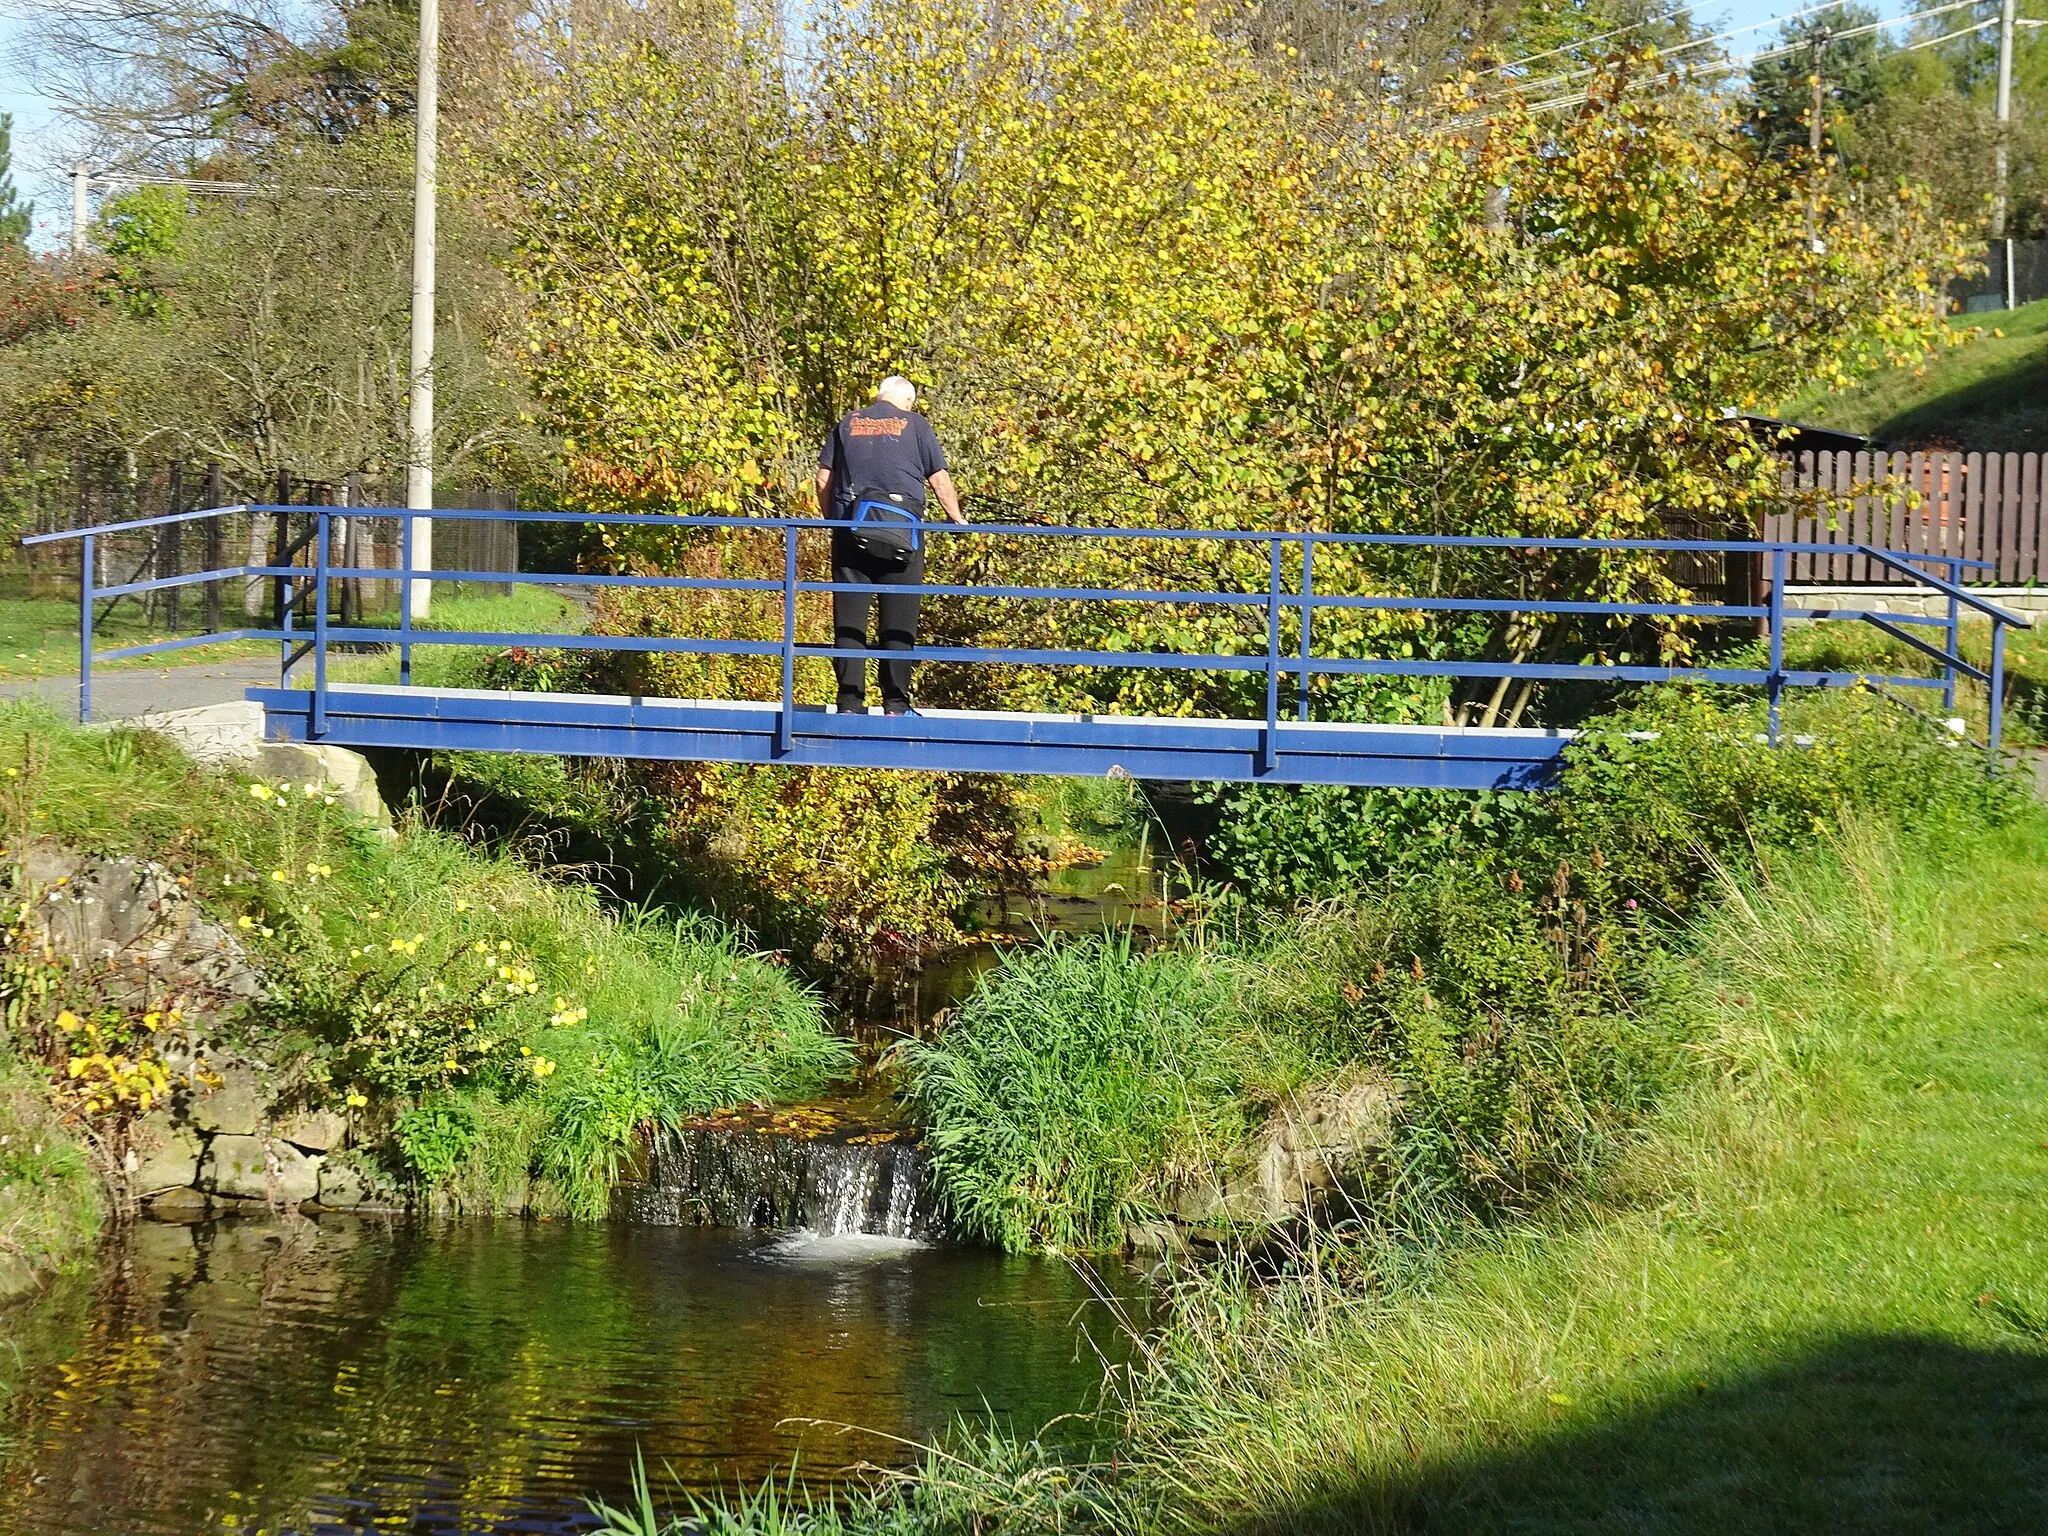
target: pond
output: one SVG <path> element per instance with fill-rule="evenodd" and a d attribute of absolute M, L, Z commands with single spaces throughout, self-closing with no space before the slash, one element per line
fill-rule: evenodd
<path fill-rule="evenodd" d="M 0 1531 L 50 1536 L 189 1536 L 193 1532 L 566 1532 L 589 1528 L 586 1495 L 622 1500 L 637 1452 L 655 1477 L 706 1490 L 801 1467 L 807 1480 L 837 1477 L 862 1460 L 899 1464 L 958 1419 L 994 1417 L 1024 1432 L 1093 1405 L 1132 1278 L 979 1250 L 874 1237 L 539 1222 L 393 1223 L 325 1216 L 319 1222 L 142 1223 L 107 1248 L 96 1273 L 0 1317 L 20 1356 L 1 1369 L 13 1388 L 0 1410 Z M 1085 1443 L 1086 1419 L 1066 1419 L 1054 1437 Z"/>

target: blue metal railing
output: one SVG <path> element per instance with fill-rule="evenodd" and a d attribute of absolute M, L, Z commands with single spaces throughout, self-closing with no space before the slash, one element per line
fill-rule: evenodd
<path fill-rule="evenodd" d="M 79 718 L 90 719 L 94 663 L 240 640 L 277 641 L 284 687 L 299 661 L 312 657 L 311 730 L 317 738 L 326 724 L 329 649 L 336 644 L 397 643 L 401 684 L 410 686 L 413 648 L 419 645 L 515 646 L 771 657 L 780 661 L 780 713 L 775 732 L 777 751 L 788 752 L 796 724 L 795 663 L 801 657 L 1240 672 L 1263 675 L 1264 766 L 1275 762 L 1284 677 L 1296 676 L 1298 718 L 1309 719 L 1311 683 L 1317 675 L 1640 683 L 1687 679 L 1766 690 L 1771 741 L 1778 740 L 1784 689 L 1866 684 L 1882 688 L 1941 688 L 1945 712 L 1954 713 L 1959 677 L 1983 682 L 1990 696 L 1986 745 L 1995 755 L 2002 738 L 2005 630 L 2032 624 L 1962 586 L 1962 572 L 1989 564 L 1956 556 L 1854 548 L 1901 576 L 1905 585 L 1947 599 L 1945 616 L 1891 611 L 1876 603 L 1890 589 L 1874 588 L 1870 607 L 1815 609 L 1788 604 L 1788 560 L 1797 553 L 1843 555 L 1846 546 L 1758 541 L 1539 538 L 933 523 L 924 531 L 944 537 L 1216 542 L 1266 547 L 1264 590 L 1230 591 L 939 583 L 860 588 L 799 578 L 799 538 L 825 537 L 836 524 L 815 518 L 679 517 L 669 515 L 241 504 L 34 536 L 22 543 L 81 542 Z M 1263 610 L 1265 644 L 1262 653 L 1211 653 L 924 645 L 901 651 L 802 644 L 797 639 L 799 598 L 841 592 L 914 591 L 926 597 L 1222 606 Z M 1764 599 L 1761 603 L 1651 602 L 1316 593 L 1313 586 L 1317 549 L 1362 547 L 1756 557 L 1762 564 Z M 1318 655 L 1314 649 L 1315 615 L 1343 611 L 1762 621 L 1767 639 L 1767 666 L 1658 665 Z M 413 569 L 413 528 L 422 516 L 441 521 L 478 520 L 780 533 L 783 551 L 780 578 L 649 576 Z M 783 632 L 776 639 L 572 635 L 419 629 L 411 621 L 414 581 L 780 593 Z M 94 576 L 95 541 L 128 532 L 242 513 L 311 518 L 310 565 L 255 564 L 100 586 Z M 94 651 L 96 601 L 239 578 L 274 582 L 276 622 Z M 1935 677 L 1787 669 L 1784 640 L 1787 622 L 1814 619 L 1865 622 L 1939 664 Z M 336 517 L 399 522 L 399 568 L 336 566 L 331 559 L 330 530 Z M 401 590 L 396 628 L 334 624 L 328 589 L 343 578 L 395 582 Z M 1959 653 L 1965 610 L 1991 622 L 1989 668 L 1976 667 Z M 1300 627 L 1298 653 L 1282 652 L 1282 617 L 1292 610 Z M 311 635 L 297 625 L 298 607 L 311 597 Z M 1299 586 L 1287 583 L 1288 566 L 1298 563 Z"/>

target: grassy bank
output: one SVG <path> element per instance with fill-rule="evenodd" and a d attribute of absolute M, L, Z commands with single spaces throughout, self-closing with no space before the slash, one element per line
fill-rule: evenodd
<path fill-rule="evenodd" d="M 1223 1281 L 1162 1340 L 1154 1372 L 1133 1397 L 1161 1512 L 1174 1524 L 1276 1530 L 2027 1529 L 2048 1516 L 2048 1230 L 2038 1217 L 2048 1144 L 2048 820 L 2035 813 L 1999 831 L 1934 827 L 1912 836 L 1868 830 L 1773 867 L 1717 911 L 1689 960 L 1697 1080 L 1590 1183 L 1531 1221 L 1471 1242 L 1423 1285 L 1390 1289 L 1301 1276 L 1264 1290 Z"/>
<path fill-rule="evenodd" d="M 1114 1248 L 1136 1222 L 1158 1218 L 1212 1165 L 1253 1161 L 1259 1128 L 1308 1112 L 1329 1086 L 1369 1076 L 1399 1095 L 1399 1112 L 1381 1153 L 1352 1170 L 1369 1205 L 1490 1218 L 1525 1209 L 1595 1167 L 1684 1073 L 1687 1047 L 1681 1019 L 1660 1006 L 1687 929 L 1712 903 L 1722 872 L 1877 817 L 1910 826 L 1931 815 L 2000 815 L 2012 792 L 1986 780 L 1982 756 L 1870 695 L 1803 698 L 1788 709 L 1788 728 L 1814 744 L 1777 750 L 1763 744 L 1760 705 L 1672 689 L 1599 722 L 1574 747 L 1560 788 L 1538 797 L 1232 787 L 1224 826 L 1210 846 L 1233 884 L 1171 945 L 1146 953 L 1103 939 L 1009 955 L 938 1037 L 909 1054 L 938 1181 L 966 1231 L 1013 1247 Z"/>
<path fill-rule="evenodd" d="M 1789 628 L 1784 649 L 1788 667 L 1840 671 L 1859 671 L 1909 677 L 1933 677 L 1939 669 L 1929 657 L 1867 625 L 1803 624 Z M 2005 636 L 2004 740 L 2015 747 L 2048 745 L 2048 629 L 2007 630 Z M 1988 722 L 1988 691 L 1985 685 L 1961 677 L 1955 709 L 1976 740 L 1985 740 Z M 1990 623 L 1965 621 L 1961 627 L 1959 650 L 1964 659 L 1988 670 L 1990 658 Z M 1907 701 L 1930 713 L 1941 713 L 1940 692 L 1915 689 Z"/>
<path fill-rule="evenodd" d="M 0 712 L 0 809 L 9 850 L 42 838 L 85 853 L 142 857 L 162 863 L 251 953 L 267 981 L 266 996 L 245 1006 L 207 1001 L 188 1022 L 218 1046 L 269 1063 L 266 1092 L 281 1105 L 346 1112 L 359 1150 L 395 1181 L 486 1208 L 525 1205 L 600 1215 L 616 1165 L 642 1123 L 671 1121 L 735 1102 L 803 1096 L 845 1067 L 849 1051 L 827 1028 L 819 999 L 715 922 L 608 915 L 588 886 L 540 878 L 524 864 L 413 824 L 387 844 L 311 785 L 252 782 L 198 768 L 158 737 L 76 730 L 27 705 Z M 147 1108 L 129 1098 L 93 1107 L 94 1085 L 147 1081 L 156 1016 L 101 989 L 92 970 L 39 969 L 34 945 L 19 933 L 8 951 L 9 1028 L 18 1052 L 48 1069 L 58 1110 L 99 1130 Z M 62 1007 L 95 1022 L 107 1047 L 96 1054 L 55 1020 Z"/>
<path fill-rule="evenodd" d="M 102 1218 L 101 1188 L 84 1152 L 52 1109 L 43 1076 L 0 1042 L 0 1302 L 33 1286 L 41 1275 L 73 1262 L 90 1250 Z"/>

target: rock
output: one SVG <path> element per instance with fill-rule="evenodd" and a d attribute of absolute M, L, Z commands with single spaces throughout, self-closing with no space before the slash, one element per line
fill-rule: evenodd
<path fill-rule="evenodd" d="M 1359 1077 L 1285 1106 L 1269 1125 L 1258 1165 L 1258 1187 L 1269 1205 L 1299 1210 L 1308 1200 L 1335 1187 L 1344 1173 L 1370 1152 L 1388 1145 L 1400 1101 L 1392 1086 L 1377 1078 Z"/>
<path fill-rule="evenodd" d="M 229 769 L 274 782 L 282 779 L 296 785 L 309 782 L 326 787 L 342 804 L 380 829 L 389 830 L 393 822 L 366 757 L 339 746 L 265 741 L 266 719 L 261 706 L 251 701 L 236 701 L 191 709 L 141 715 L 122 724 L 166 736 L 198 763 Z"/>
<path fill-rule="evenodd" d="M 1187 1229 L 1271 1225 L 1303 1216 L 1326 1198 L 1363 1159 L 1389 1142 L 1399 1102 L 1397 1090 L 1379 1078 L 1359 1076 L 1281 1104 L 1246 1151 L 1183 1181 L 1172 1197 L 1171 1215 Z"/>
<path fill-rule="evenodd" d="M 244 1138 L 255 1137 L 262 1128 L 267 1107 L 267 1098 L 254 1068 L 244 1063 L 229 1061 L 214 1066 L 221 1083 L 210 1091 L 194 1091 L 190 1102 L 189 1115 L 192 1126 L 202 1131 Z"/>
<path fill-rule="evenodd" d="M 216 1196 L 262 1201 L 275 1205 L 295 1205 L 318 1194 L 321 1156 L 304 1153 L 276 1137 L 225 1134 L 213 1137 L 199 1171 L 200 1186 Z"/>
<path fill-rule="evenodd" d="M 347 1122 L 342 1116 L 329 1109 L 295 1111 L 273 1117 L 270 1126 L 270 1134 L 307 1151 L 325 1152 L 343 1144 L 347 1135 Z"/>
<path fill-rule="evenodd" d="M 353 1161 L 335 1159 L 324 1162 L 320 1172 L 318 1200 L 322 1207 L 339 1210 L 370 1209 L 400 1209 L 404 1205 L 402 1194 L 376 1174 L 359 1166 Z"/>
<path fill-rule="evenodd" d="M 1172 1221 L 1136 1222 L 1126 1229 L 1127 1244 L 1132 1251 L 1139 1254 L 1173 1257 L 1186 1252 L 1189 1245 L 1184 1230 Z"/>
<path fill-rule="evenodd" d="M 164 1192 L 194 1185 L 206 1143 L 192 1127 L 174 1122 L 168 1113 L 153 1113 L 137 1121 L 130 1131 L 130 1148 L 126 1156 L 124 1171 L 131 1196 L 145 1200 Z"/>
<path fill-rule="evenodd" d="M 343 806 L 379 828 L 389 830 L 393 819 L 380 794 L 373 768 L 361 754 L 345 748 L 301 743 L 261 743 L 252 763 L 244 769 L 254 777 L 300 785 L 310 783 L 327 788 Z"/>
<path fill-rule="evenodd" d="M 217 1196 L 213 1198 L 211 1215 L 218 1218 L 235 1218 L 242 1217 L 267 1218 L 275 1216 L 288 1207 L 283 1205 L 275 1206 L 265 1199 L 249 1197 Z"/>
<path fill-rule="evenodd" d="M 115 969 L 110 994 L 117 1001 L 191 1007 L 203 998 L 237 1000 L 260 995 L 263 984 L 233 934 L 203 916 L 175 875 L 163 865 L 128 858 L 106 859 L 77 853 L 49 839 L 37 839 L 23 851 L 17 888 L 31 906 L 43 936 L 56 954 L 146 973 L 125 981 L 126 971 Z"/>
<path fill-rule="evenodd" d="M 154 1220 L 178 1223 L 185 1223 L 207 1219 L 211 1213 L 211 1200 L 204 1192 L 192 1187 L 179 1187 L 164 1190 L 146 1201 L 144 1207 L 145 1213 Z"/>
<path fill-rule="evenodd" d="M 242 767 L 253 761 L 262 742 L 266 719 L 262 707 L 253 701 L 240 700 L 182 710 L 144 714 L 122 723 L 131 728 L 150 731 L 167 737 L 195 761 L 209 766 Z"/>

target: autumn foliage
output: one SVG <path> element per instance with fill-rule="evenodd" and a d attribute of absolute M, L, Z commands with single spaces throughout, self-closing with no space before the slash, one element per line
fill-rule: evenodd
<path fill-rule="evenodd" d="M 799 46 L 717 22 L 639 21 L 542 41 L 471 173 L 513 242 L 530 385 L 564 435 L 569 495 L 592 509 L 806 513 L 817 439 L 887 371 L 917 379 L 977 518 L 1010 522 L 1618 537 L 1744 529 L 1778 478 L 1767 452 L 1733 416 L 1809 380 L 1925 348 L 1955 239 L 1910 193 L 1838 203 L 1789 164 L 1766 160 L 1713 101 L 1648 55 L 1611 59 L 1580 108 L 1543 116 L 1454 82 L 1421 114 L 1362 108 L 1259 67 L 1201 7 L 908 0 L 882 7 L 827 7 Z M 1319 592 L 1671 598 L 1669 565 L 1640 556 L 1322 550 Z M 1264 592 L 1271 576 L 1263 544 L 951 539 L 935 542 L 937 579 L 1015 575 L 1069 584 Z M 929 602 L 927 631 L 957 641 L 1264 653 L 1259 608 Z M 1574 657 L 1685 650 L 1686 629 L 1612 631 L 1575 617 L 1469 621 L 1358 610 L 1318 617 L 1322 654 Z M 1182 712 L 1243 710 L 1243 675 L 933 668 L 921 686 L 934 701 Z M 1532 690 L 1318 680 L 1319 712 L 1496 722 L 1532 719 Z M 748 540 L 637 536 L 609 538 L 589 554 L 618 568 L 756 570 Z M 769 633 L 780 614 L 708 613 L 677 597 L 666 632 Z M 823 612 L 805 610 L 801 639 L 825 639 Z"/>
<path fill-rule="evenodd" d="M 1645 56 L 1612 60 L 1582 108 L 1539 117 L 1512 101 L 1480 109 L 1454 85 L 1426 116 L 1369 115 L 1261 72 L 1196 8 L 913 0 L 889 7 L 829 9 L 800 50 L 711 26 L 560 40 L 536 65 L 479 171 L 499 197 L 532 302 L 526 343 L 533 383 L 568 436 L 572 493 L 591 506 L 728 512 L 806 509 L 814 443 L 832 419 L 893 368 L 919 379 L 977 516 L 1027 521 L 1412 532 L 1628 535 L 1744 528 L 1777 478 L 1764 452 L 1728 415 L 1870 358 L 1919 352 L 1933 333 L 1953 238 L 1907 194 L 1834 203 L 1788 165 L 1764 160 L 1711 102 Z M 1643 562 L 1433 561 L 1381 555 L 1319 567 L 1319 586 L 1382 591 L 1541 588 L 1642 592 L 1665 578 Z M 1180 545 L 1167 572 L 1126 546 L 1061 546 L 1074 578 L 1264 590 L 1265 551 Z M 1118 624 L 1122 642 L 1264 649 L 1262 617 L 1187 609 Z M 1189 708 L 1186 679 L 1027 679 L 1025 691 Z M 1498 652 L 1595 647 L 1602 637 L 1554 626 L 1463 637 Z M 1327 637 L 1334 646 L 1443 644 L 1440 630 L 1373 617 Z M 981 631 L 1086 633 L 1108 620 L 1075 613 L 975 615 Z"/>

